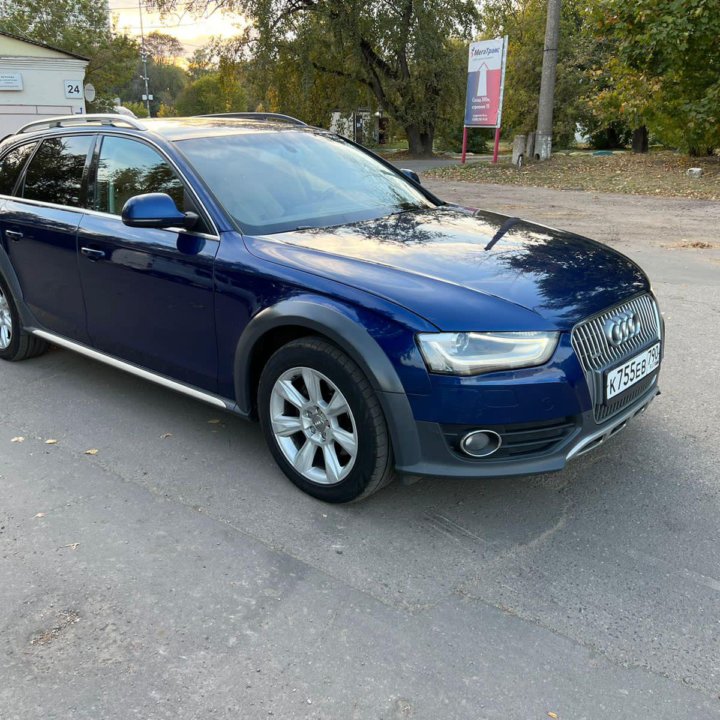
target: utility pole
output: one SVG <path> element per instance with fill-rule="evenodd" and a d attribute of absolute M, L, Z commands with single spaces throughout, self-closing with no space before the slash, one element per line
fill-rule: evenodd
<path fill-rule="evenodd" d="M 145 100 L 148 117 L 151 117 L 150 107 L 149 82 L 147 67 L 147 53 L 144 41 L 144 32 L 142 6 L 142 0 L 138 0 L 138 4 L 140 20 L 141 46 L 141 55 L 143 66 L 143 75 L 140 79 L 144 80 L 145 94 Z"/>
<path fill-rule="evenodd" d="M 560 27 L 561 0 L 548 0 L 546 28 L 540 92 L 538 111 L 538 122 L 535 146 L 535 156 L 541 160 L 550 159 L 552 147 L 553 113 L 554 96 Z"/>

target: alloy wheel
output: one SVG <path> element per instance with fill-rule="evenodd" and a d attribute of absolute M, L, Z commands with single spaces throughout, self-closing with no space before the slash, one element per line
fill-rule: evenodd
<path fill-rule="evenodd" d="M 13 336 L 13 325 L 11 312 L 8 300 L 0 287 L 0 350 L 5 350 L 10 347 Z"/>
<path fill-rule="evenodd" d="M 358 454 L 358 435 L 355 420 L 348 401 L 339 389 L 328 377 L 314 369 L 306 367 L 294 367 L 282 373 L 275 382 L 270 396 L 270 418 L 273 435 L 285 458 L 298 473 L 311 482 L 323 485 L 331 485 L 342 481 L 352 470 Z"/>

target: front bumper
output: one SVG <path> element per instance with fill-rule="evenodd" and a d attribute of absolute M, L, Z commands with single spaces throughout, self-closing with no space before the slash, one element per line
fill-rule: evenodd
<path fill-rule="evenodd" d="M 442 426 L 434 422 L 416 421 L 393 432 L 393 443 L 396 449 L 397 471 L 402 475 L 440 477 L 464 479 L 515 476 L 552 472 L 562 470 L 568 461 L 588 452 L 602 444 L 623 429 L 627 423 L 646 409 L 659 392 L 656 380 L 645 392 L 621 412 L 602 424 L 597 424 L 592 409 L 574 418 L 575 427 L 565 434 L 548 449 L 521 457 L 513 457 L 474 459 L 463 456 L 453 449 Z"/>

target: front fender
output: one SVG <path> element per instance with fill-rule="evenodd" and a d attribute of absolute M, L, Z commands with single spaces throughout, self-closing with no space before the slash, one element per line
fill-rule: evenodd
<path fill-rule="evenodd" d="M 309 332 L 325 336 L 343 350 L 362 370 L 377 393 L 386 418 L 398 464 L 405 465 L 412 464 L 412 458 L 420 455 L 415 422 L 406 393 L 399 376 L 385 352 L 365 328 L 335 305 L 325 304 L 319 299 L 315 300 L 297 298 L 285 300 L 261 311 L 250 321 L 240 337 L 235 354 L 234 371 L 235 390 L 238 407 L 243 414 L 250 415 L 253 410 L 254 399 L 253 376 L 251 364 L 255 349 L 267 333 L 283 327 L 295 327 L 306 328 Z"/>

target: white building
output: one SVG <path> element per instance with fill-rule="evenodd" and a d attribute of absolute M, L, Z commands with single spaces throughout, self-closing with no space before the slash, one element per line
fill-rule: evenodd
<path fill-rule="evenodd" d="M 0 138 L 16 131 L 21 125 L 43 117 L 73 114 L 85 113 L 84 86 L 85 69 L 89 62 L 87 58 L 18 36 L 0 32 Z"/>

